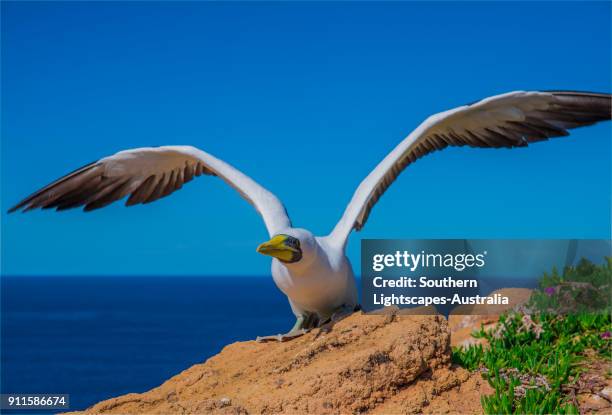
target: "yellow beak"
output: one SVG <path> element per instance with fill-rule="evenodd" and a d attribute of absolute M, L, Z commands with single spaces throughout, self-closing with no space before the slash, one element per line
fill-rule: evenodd
<path fill-rule="evenodd" d="M 277 235 L 268 241 L 261 244 L 257 247 L 257 252 L 262 253 L 260 254 L 271 256 L 288 263 L 295 262 L 301 259 L 301 250 L 287 244 L 287 241 L 292 237 L 285 235 Z"/>

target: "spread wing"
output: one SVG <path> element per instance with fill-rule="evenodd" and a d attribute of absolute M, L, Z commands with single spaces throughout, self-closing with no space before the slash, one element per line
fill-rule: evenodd
<path fill-rule="evenodd" d="M 332 242 L 343 246 L 352 229 L 360 230 L 366 222 L 372 208 L 387 189 L 407 166 L 427 154 L 451 146 L 460 146 L 504 148 L 525 147 L 530 143 L 568 135 L 568 129 L 591 125 L 599 121 L 611 119 L 611 94 L 606 94 L 568 91 L 530 92 L 519 91 L 491 97 L 470 105 L 460 107 L 431 116 L 407 137 L 390 153 L 377 166 L 361 183 L 354 194 L 343 215 L 329 237 Z"/>
<path fill-rule="evenodd" d="M 256 208 L 263 218 L 270 235 L 290 226 L 290 221 L 284 207 L 277 197 L 250 178 L 228 164 L 203 151 L 190 146 L 164 146 L 152 148 L 140 148 L 122 151 L 85 166 L 55 181 L 29 196 L 8 211 L 12 212 L 18 210 L 28 211 L 36 208 L 49 209 L 54 208 L 59 211 L 83 206 L 86 212 L 106 206 L 129 195 L 125 206 L 152 202 L 169 195 L 180 188 L 195 177 L 202 175 L 218 176 L 237 191 Z"/>

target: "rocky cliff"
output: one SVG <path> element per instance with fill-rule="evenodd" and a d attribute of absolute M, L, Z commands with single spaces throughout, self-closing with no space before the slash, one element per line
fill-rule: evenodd
<path fill-rule="evenodd" d="M 258 343 L 253 341 L 234 343 L 224 348 L 220 353 L 201 364 L 196 365 L 173 377 L 160 386 L 142 394 L 129 394 L 101 402 L 83 412 L 88 414 L 99 413 L 193 414 L 300 413 L 443 413 L 447 412 L 480 413 L 479 395 L 490 392 L 489 386 L 477 375 L 471 375 L 464 370 L 451 365 L 451 337 L 446 319 L 440 316 L 367 315 L 356 313 L 327 329 L 317 329 L 300 338 L 284 343 Z"/>

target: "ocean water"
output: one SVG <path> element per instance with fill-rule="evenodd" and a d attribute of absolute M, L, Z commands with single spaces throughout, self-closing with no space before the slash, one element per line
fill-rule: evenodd
<path fill-rule="evenodd" d="M 1 277 L 1 328 L 2 332 L 1 357 L 1 393 L 69 393 L 71 409 L 83 409 L 101 400 L 131 392 L 142 392 L 159 385 L 168 378 L 217 353 L 226 345 L 233 342 L 253 339 L 258 335 L 267 335 L 287 331 L 295 321 L 285 297 L 269 277 Z"/>

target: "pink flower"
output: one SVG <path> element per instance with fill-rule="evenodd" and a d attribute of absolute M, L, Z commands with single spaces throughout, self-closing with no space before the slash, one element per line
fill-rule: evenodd
<path fill-rule="evenodd" d="M 544 290 L 547 295 L 550 296 L 554 295 L 556 290 L 555 289 L 554 287 L 548 287 Z"/>
<path fill-rule="evenodd" d="M 601 338 L 610 338 L 612 337 L 612 333 L 609 331 L 607 331 L 601 334 Z"/>

